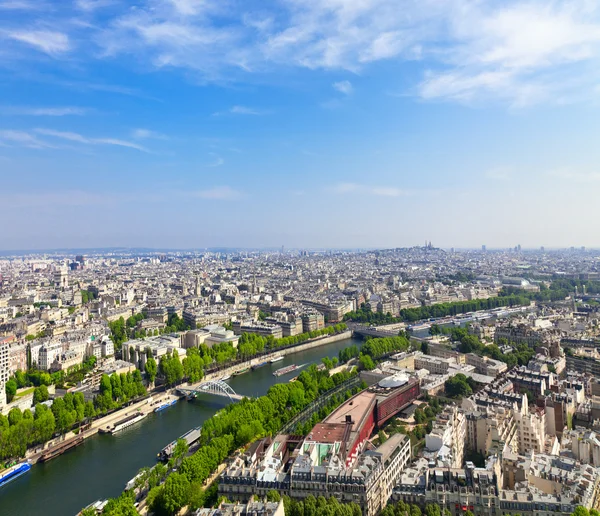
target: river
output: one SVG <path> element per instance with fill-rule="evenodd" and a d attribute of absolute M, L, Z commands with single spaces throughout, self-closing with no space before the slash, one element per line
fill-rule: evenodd
<path fill-rule="evenodd" d="M 37 464 L 26 474 L 0 488 L 0 516 L 39 516 L 71 516 L 93 501 L 118 496 L 128 482 L 141 467 L 154 465 L 157 454 L 163 447 L 190 429 L 200 425 L 228 403 L 226 398 L 201 394 L 194 402 L 181 401 L 172 407 L 157 414 L 151 414 L 142 422 L 116 435 L 97 435 L 88 439 L 80 446 L 45 464 Z M 283 360 L 227 380 L 236 393 L 251 396 L 260 396 L 265 394 L 271 385 L 288 381 L 300 371 L 275 378 L 271 372 L 286 365 L 320 363 L 322 357 L 337 357 L 339 350 L 352 344 L 361 345 L 361 340 L 347 339 L 309 350 L 288 355 Z"/>

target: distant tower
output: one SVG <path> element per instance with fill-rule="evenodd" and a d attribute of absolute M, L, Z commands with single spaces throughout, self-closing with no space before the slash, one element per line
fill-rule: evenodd
<path fill-rule="evenodd" d="M 485 251 L 487 250 L 486 245 L 482 245 L 481 248 L 483 252 L 487 252 Z"/>
<path fill-rule="evenodd" d="M 185 297 L 188 295 L 188 289 L 187 284 L 184 279 L 182 283 L 182 296 Z"/>
<path fill-rule="evenodd" d="M 195 295 L 196 297 L 200 297 L 201 295 L 201 290 L 200 279 L 198 275 L 196 276 Z"/>

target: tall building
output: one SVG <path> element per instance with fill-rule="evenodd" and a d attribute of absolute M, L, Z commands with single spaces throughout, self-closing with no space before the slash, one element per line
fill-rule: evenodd
<path fill-rule="evenodd" d="M 64 264 L 62 264 L 56 268 L 54 272 L 54 283 L 56 288 L 60 289 L 64 289 L 68 287 L 68 267 Z"/>
<path fill-rule="evenodd" d="M 9 343 L 0 341 L 0 409 L 6 405 L 7 401 L 5 390 L 6 382 L 8 381 L 10 369 L 9 368 Z"/>

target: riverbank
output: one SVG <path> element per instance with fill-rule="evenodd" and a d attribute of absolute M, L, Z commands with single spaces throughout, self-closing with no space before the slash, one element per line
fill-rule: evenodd
<path fill-rule="evenodd" d="M 270 360 L 278 356 L 284 356 L 309 350 L 328 344 L 352 338 L 352 331 L 348 330 L 337 334 L 319 337 L 291 347 L 275 350 L 271 353 L 255 358 L 249 360 L 221 370 L 216 372 L 207 374 L 202 381 L 216 380 L 225 376 L 232 375 L 256 365 Z"/>
<path fill-rule="evenodd" d="M 68 443 L 73 443 L 82 436 L 84 440 L 97 434 L 101 429 L 108 430 L 118 421 L 130 415 L 137 413 L 148 414 L 154 411 L 156 407 L 165 402 L 180 398 L 172 391 L 165 393 L 151 394 L 150 397 L 98 419 L 92 422 L 90 427 L 80 432 L 71 431 L 62 436 L 27 451 L 25 458 L 32 464 L 36 464 L 44 454 L 50 453 L 60 447 L 68 448 Z M 216 379 L 226 375 L 231 375 L 264 361 L 268 361 L 277 356 L 284 356 L 309 350 L 332 343 L 351 338 L 352 332 L 346 331 L 338 334 L 319 337 L 298 345 L 280 350 L 276 350 L 271 353 L 207 375 L 203 381 Z"/>
<path fill-rule="evenodd" d="M 80 438 L 87 439 L 95 435 L 102 429 L 110 428 L 116 422 L 126 417 L 135 413 L 142 413 L 146 415 L 154 411 L 154 409 L 163 403 L 180 397 L 170 394 L 163 393 L 152 395 L 150 397 L 100 418 L 92 422 L 90 427 L 80 432 L 71 431 L 38 447 L 28 450 L 25 457 L 31 464 L 36 464 L 44 454 L 48 454 L 60 447 L 68 448 L 68 443 L 73 443 Z"/>
<path fill-rule="evenodd" d="M 24 516 L 56 516 L 73 515 L 95 500 L 119 496 L 125 486 L 141 469 L 155 464 L 158 451 L 193 428 L 201 426 L 210 418 L 230 404 L 227 398 L 205 394 L 201 394 L 192 402 L 179 402 L 166 410 L 148 415 L 142 422 L 114 435 L 95 434 L 81 445 L 48 462 L 36 464 L 28 473 L 2 487 L 0 491 L 0 513 Z M 274 384 L 287 382 L 296 373 L 280 377 L 273 376 L 273 371 L 290 364 L 320 364 L 323 357 L 337 356 L 340 350 L 352 345 L 361 346 L 363 341 L 357 339 L 349 339 L 318 346 L 308 350 L 285 356 L 284 360 L 232 377 L 226 382 L 239 394 L 254 397 L 264 396 Z M 65 496 L 65 486 L 78 486 L 69 491 L 69 496 Z M 93 481 L 85 481 L 93 473 Z"/>

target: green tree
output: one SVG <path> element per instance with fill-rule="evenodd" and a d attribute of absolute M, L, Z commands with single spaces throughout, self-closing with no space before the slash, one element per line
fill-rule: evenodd
<path fill-rule="evenodd" d="M 147 351 L 147 357 L 144 369 L 150 384 L 154 384 L 158 371 L 158 367 L 156 361 L 152 355 L 149 349 Z"/>
<path fill-rule="evenodd" d="M 441 516 L 441 509 L 439 505 L 437 504 L 427 504 L 425 508 L 425 515 L 428 516 Z"/>
<path fill-rule="evenodd" d="M 361 354 L 359 358 L 359 360 L 360 368 L 364 370 L 371 370 L 375 368 L 375 364 L 371 357 L 368 355 Z"/>
<path fill-rule="evenodd" d="M 9 402 L 13 399 L 16 394 L 18 388 L 17 386 L 17 382 L 13 379 L 11 379 L 5 383 L 5 392 L 7 397 L 7 401 Z"/>
<path fill-rule="evenodd" d="M 270 502 L 278 502 L 281 500 L 281 496 L 279 492 L 276 490 L 270 490 L 267 494 L 267 500 Z"/>
<path fill-rule="evenodd" d="M 174 514 L 186 504 L 190 494 L 190 482 L 186 476 L 176 472 L 168 477 L 163 487 L 160 499 L 160 505 L 166 514 Z"/>
<path fill-rule="evenodd" d="M 572 516 L 590 516 L 590 512 L 589 511 L 586 507 L 580 506 L 579 506 L 573 511 Z"/>
<path fill-rule="evenodd" d="M 34 405 L 36 405 L 43 402 L 48 400 L 49 398 L 49 394 L 47 386 L 43 385 L 40 386 L 35 388 L 34 391 L 33 399 Z"/>

